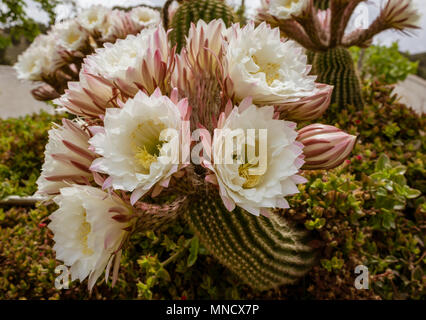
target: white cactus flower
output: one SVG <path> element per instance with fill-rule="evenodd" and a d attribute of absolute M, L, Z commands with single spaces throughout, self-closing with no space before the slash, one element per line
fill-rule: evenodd
<path fill-rule="evenodd" d="M 302 152 L 301 144 L 296 141 L 297 133 L 295 129 L 295 123 L 281 120 L 274 119 L 274 107 L 258 107 L 245 100 L 226 117 L 222 114 L 218 127 L 214 134 L 212 150 L 213 157 L 213 164 L 210 168 L 215 172 L 221 196 L 228 210 L 232 210 L 236 205 L 255 215 L 259 215 L 271 208 L 287 208 L 288 204 L 284 197 L 299 192 L 296 184 L 304 181 L 297 174 L 304 161 L 300 158 Z M 238 149 L 234 148 L 236 153 L 232 155 L 233 162 L 226 161 L 226 142 L 231 132 L 236 132 L 241 129 L 246 137 L 245 142 L 237 142 L 238 145 L 246 150 L 244 158 L 237 162 L 239 158 Z M 248 149 L 250 145 L 254 148 L 257 159 L 251 161 Z M 254 139 L 248 139 L 250 128 L 258 131 Z M 262 140 L 261 129 L 266 129 L 266 140 Z"/>
<path fill-rule="evenodd" d="M 60 194 L 53 199 L 59 205 L 59 209 L 50 215 L 51 221 L 48 226 L 54 235 L 53 239 L 55 243 L 53 248 L 56 253 L 56 258 L 70 267 L 71 281 L 78 279 L 82 281 L 89 276 L 88 284 L 90 291 L 114 255 L 120 248 L 122 242 L 128 234 L 126 230 L 131 224 L 130 219 L 131 209 L 118 199 L 97 188 L 89 186 L 73 186 L 60 189 Z"/>
<path fill-rule="evenodd" d="M 225 60 L 225 69 L 233 84 L 233 92 L 240 101 L 250 95 L 256 105 L 278 105 L 283 103 L 296 101 L 304 97 L 310 96 L 316 93 L 315 76 L 308 75 L 310 68 L 307 64 L 307 58 L 303 51 L 302 47 L 292 40 L 281 41 L 279 28 L 272 29 L 265 22 L 256 27 L 251 22 L 241 29 L 235 24 L 229 34 L 229 42 L 227 46 Z"/>
<path fill-rule="evenodd" d="M 170 177 L 178 170 L 179 159 L 174 158 L 176 154 L 172 154 L 170 150 L 179 145 L 180 135 L 182 128 L 182 118 L 188 106 L 187 101 L 174 102 L 157 90 L 153 95 L 148 96 L 141 91 L 132 99 L 127 100 L 121 109 L 115 108 L 107 108 L 105 116 L 103 130 L 95 135 L 89 142 L 97 153 L 102 156 L 93 162 L 91 169 L 109 175 L 112 188 L 121 190 L 132 191 L 131 202 L 133 204 L 156 184 L 160 182 L 167 184 Z M 166 142 L 161 135 L 164 129 L 173 129 L 179 135 Z"/>

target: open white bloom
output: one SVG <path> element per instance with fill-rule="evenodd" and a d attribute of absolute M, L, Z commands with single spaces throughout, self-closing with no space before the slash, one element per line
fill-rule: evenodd
<path fill-rule="evenodd" d="M 303 10 L 308 6 L 309 0 L 267 0 L 263 2 L 266 8 L 268 13 L 280 19 L 288 19 L 292 18 L 292 15 L 297 16 L 301 14 Z"/>
<path fill-rule="evenodd" d="M 269 208 L 287 208 L 288 204 L 284 197 L 299 192 L 296 183 L 305 182 L 297 174 L 304 161 L 300 158 L 302 151 L 302 145 L 296 141 L 297 133 L 295 129 L 295 123 L 273 119 L 274 113 L 274 108 L 270 106 L 260 108 L 252 104 L 249 100 L 244 100 L 239 107 L 235 107 L 226 118 L 223 113 L 219 119 L 218 130 L 215 130 L 212 149 L 213 159 L 212 171 L 215 172 L 221 196 L 227 209 L 231 211 L 236 205 L 255 215 L 265 212 Z M 238 136 L 238 130 L 243 134 L 244 140 L 233 139 L 235 144 L 232 156 L 233 161 L 226 161 L 227 139 L 233 135 Z M 261 129 L 266 129 L 266 137 L 262 134 Z M 251 128 L 255 130 L 254 135 L 250 133 Z M 250 148 L 254 153 L 250 156 Z"/>
<path fill-rule="evenodd" d="M 78 16 L 78 21 L 81 26 L 90 32 L 100 31 L 107 18 L 107 16 L 111 11 L 111 10 L 101 5 L 94 5 L 82 11 Z"/>
<path fill-rule="evenodd" d="M 61 58 L 57 49 L 57 41 L 53 33 L 48 33 L 50 34 L 39 35 L 34 41 L 29 48 L 20 55 L 17 62 L 14 67 L 17 72 L 18 79 L 25 80 L 30 80 L 37 81 L 42 80 L 43 76 L 47 76 L 57 68 L 61 63 Z"/>
<path fill-rule="evenodd" d="M 134 24 L 140 28 L 144 28 L 149 27 L 156 26 L 160 24 L 161 20 L 160 12 L 147 7 L 140 6 L 140 7 L 133 8 L 129 13 L 130 18 Z"/>
<path fill-rule="evenodd" d="M 45 54 L 43 48 L 36 46 L 38 47 L 30 47 L 18 57 L 18 61 L 14 66 L 15 71 L 16 69 L 18 79 L 23 80 L 30 80 L 37 81 L 42 79 L 43 71 L 43 67 L 46 60 Z"/>
<path fill-rule="evenodd" d="M 79 25 L 76 20 L 67 20 L 69 21 L 62 22 L 55 25 L 52 31 L 55 35 L 59 41 L 60 45 L 67 50 L 72 51 L 78 50 L 82 48 L 85 44 L 88 37 L 85 31 Z"/>
<path fill-rule="evenodd" d="M 99 75 L 109 80 L 114 80 L 118 78 L 125 78 L 126 72 L 129 68 L 136 68 L 136 67 L 147 51 L 149 38 L 154 33 L 154 29 L 144 29 L 139 35 L 128 35 L 126 39 L 119 39 L 113 44 L 109 43 L 105 43 L 103 48 L 97 49 L 95 54 L 88 56 L 85 60 L 85 70 L 90 73 Z"/>
<path fill-rule="evenodd" d="M 157 87 L 161 88 L 164 92 L 167 90 L 167 83 L 165 78 L 168 74 L 171 62 L 170 49 L 168 45 L 167 34 L 163 27 L 159 26 L 158 28 L 146 28 L 137 35 L 129 35 L 126 39 L 117 41 L 113 44 L 108 43 L 104 45 L 104 48 L 97 49 L 96 54 L 90 56 L 85 59 L 85 63 L 83 67 L 86 72 L 103 77 L 118 87 L 129 96 L 134 96 L 141 88 L 151 95 Z"/>
<path fill-rule="evenodd" d="M 92 178 L 89 168 L 96 155 L 90 150 L 88 141 L 90 137 L 88 133 L 82 129 L 84 122 L 80 121 L 71 121 L 63 119 L 63 126 L 56 125 L 48 132 L 49 138 L 45 151 L 45 161 L 42 167 L 42 172 L 37 181 L 38 189 L 37 193 L 47 195 L 58 194 L 60 188 L 68 186 L 71 183 L 84 183 Z"/>
<path fill-rule="evenodd" d="M 50 215 L 51 223 L 47 226 L 53 231 L 55 244 L 53 248 L 56 252 L 56 259 L 63 261 L 65 265 L 69 266 L 72 280 L 78 279 L 82 281 L 89 276 L 89 290 L 106 268 L 112 257 L 119 248 L 128 233 L 124 229 L 130 226 L 130 222 L 125 220 L 131 213 L 130 209 L 119 199 L 113 198 L 101 190 L 90 186 L 73 186 L 60 189 L 60 194 L 53 199 L 59 205 L 59 209 Z"/>
<path fill-rule="evenodd" d="M 153 95 L 148 96 L 141 91 L 132 99 L 127 100 L 122 108 L 107 108 L 104 120 L 104 131 L 96 134 L 89 142 L 97 153 L 102 156 L 94 161 L 90 169 L 108 174 L 113 188 L 128 191 L 133 191 L 130 202 L 133 204 L 157 183 L 161 182 L 166 186 L 172 174 L 178 170 L 179 156 L 173 151 L 179 144 L 182 126 L 182 116 L 184 116 L 188 105 L 186 100 L 182 100 L 177 104 L 157 90 Z M 162 136 L 164 129 L 175 130 L 176 136 Z"/>
<path fill-rule="evenodd" d="M 308 75 L 310 69 L 307 64 L 307 58 L 303 51 L 302 47 L 292 40 L 281 41 L 279 28 L 272 29 L 265 22 L 256 27 L 251 22 L 241 29 L 235 24 L 229 34 L 229 41 L 226 52 L 225 63 L 225 69 L 233 83 L 233 90 L 237 99 L 241 100 L 248 96 L 252 96 L 254 104 L 279 104 L 298 100 L 303 97 L 310 96 L 316 93 L 315 82 L 316 77 Z"/>

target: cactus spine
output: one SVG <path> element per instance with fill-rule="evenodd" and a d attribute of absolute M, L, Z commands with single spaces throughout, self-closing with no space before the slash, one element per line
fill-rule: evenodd
<path fill-rule="evenodd" d="M 231 212 L 227 211 L 220 198 L 207 193 L 193 198 L 185 217 L 190 226 L 203 244 L 219 261 L 237 275 L 244 282 L 254 288 L 264 290 L 295 282 L 299 278 L 307 273 L 315 260 L 312 248 L 306 244 L 307 240 L 306 233 L 290 227 L 284 219 L 274 214 L 268 218 L 255 216 L 238 208 Z"/>
<path fill-rule="evenodd" d="M 185 44 L 186 40 L 185 38 L 188 34 L 191 23 L 195 23 L 201 19 L 207 22 L 216 19 L 222 19 L 227 26 L 229 26 L 233 23 L 238 21 L 237 16 L 231 7 L 230 7 L 222 0 L 184 0 L 177 10 L 172 19 L 171 28 L 173 29 L 170 36 L 172 45 L 177 45 L 177 51 L 178 53 Z"/>
<path fill-rule="evenodd" d="M 362 108 L 363 102 L 360 79 L 350 53 L 346 48 L 341 47 L 331 48 L 323 52 L 316 52 L 312 62 L 313 64 L 312 73 L 318 75 L 317 82 L 329 84 L 334 86 L 333 94 L 331 103 L 336 103 L 340 106 L 352 105 L 359 108 Z"/>

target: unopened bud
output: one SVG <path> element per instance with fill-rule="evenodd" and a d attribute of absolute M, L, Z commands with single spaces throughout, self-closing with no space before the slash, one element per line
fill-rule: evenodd
<path fill-rule="evenodd" d="M 352 150 L 356 140 L 356 136 L 350 135 L 339 129 L 333 126 L 320 124 L 312 124 L 301 129 L 298 133 L 297 141 L 301 142 L 304 146 L 303 151 L 305 163 L 302 169 L 317 170 L 334 168 L 341 164 L 345 160 Z"/>
<path fill-rule="evenodd" d="M 318 91 L 315 95 L 308 97 L 303 98 L 298 101 L 284 104 L 277 107 L 277 110 L 280 114 L 280 119 L 290 120 L 297 121 L 302 121 L 313 120 L 319 118 L 325 111 L 328 107 L 331 101 L 331 97 L 333 89 L 333 86 L 328 85 L 324 84 L 318 84 L 317 87 Z"/>

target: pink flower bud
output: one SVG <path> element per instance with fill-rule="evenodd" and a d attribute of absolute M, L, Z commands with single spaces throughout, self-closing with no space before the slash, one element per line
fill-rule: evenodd
<path fill-rule="evenodd" d="M 47 84 L 43 84 L 32 90 L 31 92 L 33 96 L 36 100 L 43 101 L 47 101 L 55 99 L 59 97 L 60 95 L 56 92 L 54 88 Z"/>
<path fill-rule="evenodd" d="M 418 29 L 421 16 L 418 9 L 414 5 L 412 0 L 389 0 L 384 7 L 382 12 L 382 16 L 384 20 L 389 26 L 398 30 L 402 30 L 408 28 Z"/>
<path fill-rule="evenodd" d="M 323 84 L 317 84 L 317 88 L 318 92 L 312 96 L 305 97 L 295 102 L 292 102 L 277 106 L 277 110 L 280 114 L 280 119 L 299 121 L 313 120 L 319 118 L 323 114 L 330 104 L 333 87 L 329 85 Z"/>
<path fill-rule="evenodd" d="M 302 169 L 316 170 L 325 169 L 331 169 L 336 167 L 344 161 L 353 149 L 356 140 L 356 136 L 350 135 L 339 129 L 333 126 L 320 124 L 311 124 L 299 130 L 297 140 L 304 145 L 303 151 L 305 163 Z"/>

